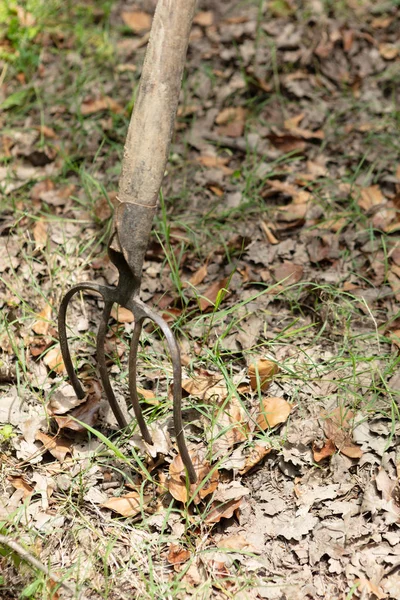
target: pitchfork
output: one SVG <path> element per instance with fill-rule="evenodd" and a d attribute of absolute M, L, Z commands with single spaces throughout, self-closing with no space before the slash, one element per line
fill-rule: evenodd
<path fill-rule="evenodd" d="M 153 443 L 140 406 L 137 391 L 137 353 L 144 319 L 150 319 L 158 326 L 165 336 L 171 356 L 173 368 L 173 419 L 178 448 L 191 483 L 195 483 L 197 477 L 186 446 L 181 413 L 181 364 L 179 347 L 170 328 L 161 316 L 145 305 L 138 297 L 141 283 L 143 264 L 164 172 L 175 121 L 184 64 L 196 0 L 159 0 L 154 16 L 137 96 L 128 131 L 119 186 L 118 201 L 108 248 L 108 256 L 119 272 L 118 284 L 114 287 L 89 282 L 77 284 L 67 292 L 61 303 L 58 320 L 61 351 L 68 375 L 77 396 L 81 399 L 85 396 L 85 392 L 75 372 L 69 348 L 66 327 L 66 314 L 69 303 L 74 295 L 82 291 L 96 292 L 104 299 L 104 306 L 97 336 L 96 352 L 101 381 L 108 401 L 120 427 L 125 429 L 127 422 L 113 392 L 106 364 L 104 343 L 111 311 L 114 302 L 133 312 L 134 326 L 129 353 L 129 380 L 130 400 L 143 438 L 149 445 Z"/>

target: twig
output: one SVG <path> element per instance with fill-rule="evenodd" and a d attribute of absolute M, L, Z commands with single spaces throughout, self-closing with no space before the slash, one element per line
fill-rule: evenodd
<path fill-rule="evenodd" d="M 24 560 L 43 573 L 54 582 L 63 588 L 73 597 L 78 597 L 78 593 L 76 589 L 68 584 L 62 581 L 59 577 L 55 575 L 33 555 L 17 542 L 9 537 L 4 535 L 0 535 L 0 543 L 5 545 L 15 552 Z M 80 600 L 84 600 L 82 596 Z"/>

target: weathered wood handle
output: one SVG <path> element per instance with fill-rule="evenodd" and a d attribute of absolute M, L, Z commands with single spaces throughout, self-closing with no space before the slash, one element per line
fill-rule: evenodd
<path fill-rule="evenodd" d="M 126 141 L 119 188 L 119 201 L 123 203 L 136 203 L 150 207 L 156 205 L 168 158 L 169 149 L 174 127 L 187 49 L 196 0 L 159 0 L 155 12 L 141 77 L 138 93 L 131 118 Z"/>

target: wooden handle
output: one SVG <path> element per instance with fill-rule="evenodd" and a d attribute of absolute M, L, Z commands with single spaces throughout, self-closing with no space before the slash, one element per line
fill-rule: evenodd
<path fill-rule="evenodd" d="M 123 203 L 133 203 L 151 207 L 155 207 L 164 174 L 175 121 L 185 60 L 192 21 L 197 0 L 159 0 L 155 12 L 141 77 L 139 88 L 128 131 L 119 186 L 119 200 Z"/>

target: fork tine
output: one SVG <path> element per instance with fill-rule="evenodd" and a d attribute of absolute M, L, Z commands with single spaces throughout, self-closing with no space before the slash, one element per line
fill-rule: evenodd
<path fill-rule="evenodd" d="M 78 398 L 83 399 L 85 395 L 85 392 L 75 372 L 70 352 L 66 327 L 66 315 L 68 306 L 74 295 L 79 292 L 85 289 L 85 285 L 83 284 L 72 288 L 67 292 L 63 298 L 59 309 L 58 320 L 58 326 L 60 346 L 62 357 L 71 383 Z"/>
<path fill-rule="evenodd" d="M 187 448 L 185 438 L 182 417 L 182 375 L 180 353 L 179 347 L 170 327 L 162 317 L 152 310 L 147 307 L 141 302 L 139 303 L 143 313 L 160 327 L 166 339 L 170 354 L 173 368 L 173 417 L 175 434 L 180 455 L 188 473 L 190 483 L 196 483 L 197 479 L 197 475 Z"/>
<path fill-rule="evenodd" d="M 111 408 L 117 420 L 119 426 L 122 430 L 128 426 L 124 415 L 119 405 L 110 382 L 105 355 L 105 338 L 109 319 L 113 303 L 112 301 L 106 301 L 102 314 L 98 330 L 96 346 L 96 353 L 99 371 L 104 391 Z"/>
<path fill-rule="evenodd" d="M 144 318 L 135 319 L 135 323 L 131 341 L 129 360 L 129 379 L 130 401 L 133 407 L 136 419 L 143 437 L 146 443 L 152 445 L 153 443 L 152 438 L 143 417 L 142 409 L 141 409 L 137 393 L 137 355 L 139 342 Z"/>

